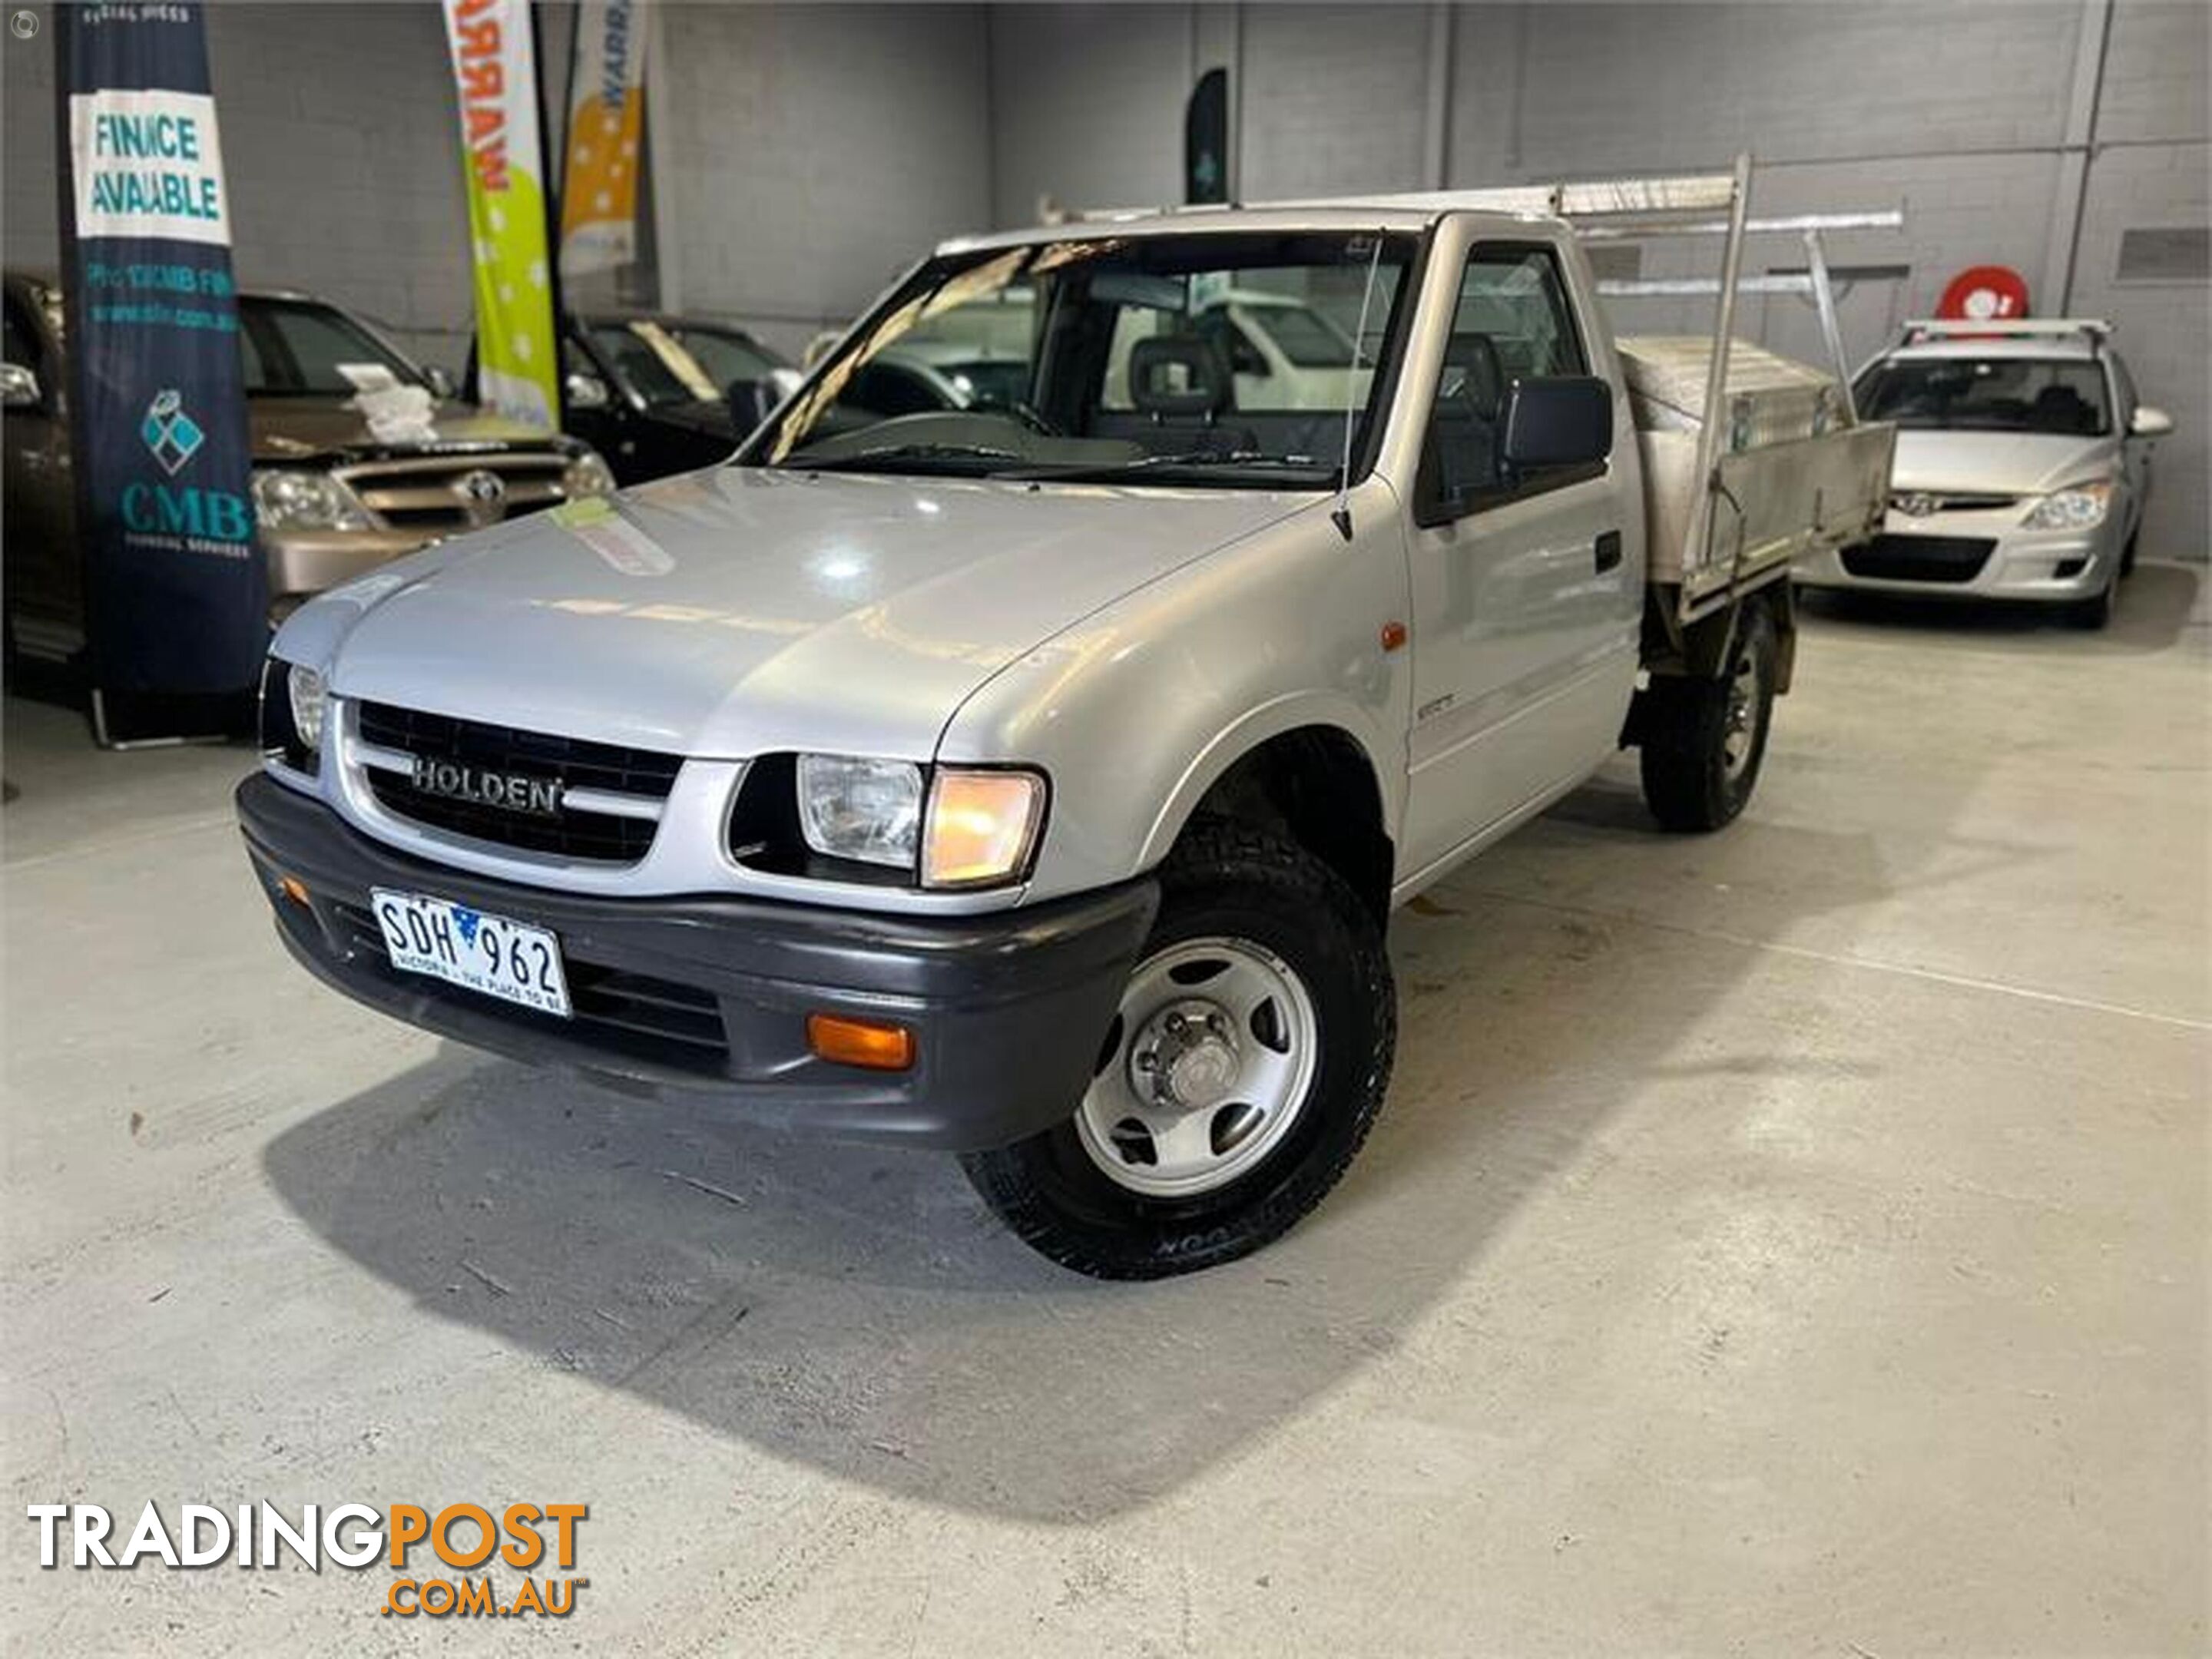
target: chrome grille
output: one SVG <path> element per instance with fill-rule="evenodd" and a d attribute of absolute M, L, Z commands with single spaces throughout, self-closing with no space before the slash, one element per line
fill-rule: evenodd
<path fill-rule="evenodd" d="M 2014 495 L 1984 493 L 1901 490 L 1892 493 L 1889 506 L 1910 516 L 1925 516 L 1950 512 L 1978 512 L 2000 510 L 2018 505 L 2021 498 Z"/>
<path fill-rule="evenodd" d="M 565 501 L 562 478 L 569 459 L 552 451 L 510 451 L 483 453 L 455 453 L 359 463 L 335 469 L 334 472 L 381 526 L 451 532 L 480 527 Z"/>
<path fill-rule="evenodd" d="M 355 708 L 355 754 L 377 804 L 395 816 L 437 830 L 503 847 L 608 863 L 635 863 L 646 855 L 658 830 L 659 813 L 683 763 L 679 756 L 475 721 L 364 701 Z M 426 789 L 416 775 L 416 760 L 453 763 L 477 773 L 551 781 L 560 791 L 556 811 L 545 815 Z"/>

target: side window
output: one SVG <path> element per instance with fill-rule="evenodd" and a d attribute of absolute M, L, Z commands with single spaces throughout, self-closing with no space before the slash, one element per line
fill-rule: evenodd
<path fill-rule="evenodd" d="M 1502 418 L 1506 392 L 1516 379 L 1587 374 L 1587 362 L 1557 259 L 1548 248 L 1486 246 L 1474 249 L 1464 269 L 1431 419 L 1433 455 L 1444 498 L 1462 503 L 1507 483 L 1502 464 Z"/>

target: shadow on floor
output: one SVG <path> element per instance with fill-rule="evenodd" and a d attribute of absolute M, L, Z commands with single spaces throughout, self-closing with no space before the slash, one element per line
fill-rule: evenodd
<path fill-rule="evenodd" d="M 2203 623 L 2199 612 L 2202 568 L 2175 563 L 2147 562 L 2140 564 L 2122 586 L 2114 617 L 2106 629 L 2094 633 L 2075 629 L 2058 605 L 1843 589 L 1799 589 L 1800 603 L 1814 616 L 1834 623 L 1962 638 L 2042 635 L 2057 649 L 2071 643 L 2083 650 L 2121 648 L 2146 654 L 2168 648 L 2189 627 Z"/>
<path fill-rule="evenodd" d="M 1687 1067 L 1718 1134 L 1800 1061 L 1787 1052 L 1714 1057 L 1683 1048 L 1702 1016 L 1734 996 L 1757 952 L 1692 935 L 1656 933 L 1448 881 L 1393 924 L 1402 1026 L 1393 1099 L 1364 1157 L 1316 1217 L 1261 1256 L 1196 1278 L 1148 1286 L 1099 1285 L 1054 1269 L 1000 1231 L 947 1158 L 821 1144 L 730 1123 L 700 1104 L 640 1099 L 447 1048 L 433 1061 L 308 1119 L 269 1146 L 264 1162 L 278 1193 L 323 1237 L 432 1312 L 793 1462 L 893 1492 L 983 1512 L 1073 1522 L 1152 1502 L 1312 1410 L 1453 1295 L 1522 1201 L 1581 1156 L 1620 1102 Z M 1852 895 L 1881 893 L 1890 878 L 1866 835 L 1746 822 L 1708 846 L 1705 878 L 1775 858 L 1848 875 Z M 1569 866 L 1588 850 L 1662 838 L 1611 787 L 1592 787 L 1525 834 L 1538 856 Z M 1808 909 L 1838 902 L 1830 884 L 1807 890 Z M 1884 1055 L 1850 1061 L 1876 1077 Z"/>

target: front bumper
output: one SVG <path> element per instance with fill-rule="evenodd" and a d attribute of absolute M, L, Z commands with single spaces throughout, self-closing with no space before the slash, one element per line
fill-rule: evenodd
<path fill-rule="evenodd" d="M 2087 530 L 2035 531 L 2020 527 L 2021 507 L 2011 507 L 1995 513 L 1950 512 L 1923 518 L 1889 510 L 1881 535 L 1859 546 L 1823 550 L 1798 561 L 1793 573 L 1800 586 L 1994 599 L 2065 602 L 2094 597 L 2113 579 L 2123 546 L 2117 512 Z"/>
<path fill-rule="evenodd" d="M 236 802 L 248 851 L 288 948 L 312 973 L 363 1004 L 440 1034 L 526 1061 L 564 1066 L 655 1087 L 706 1091 L 750 1121 L 851 1138 L 965 1151 L 1002 1146 L 1063 1121 L 1075 1109 L 1159 901 L 1149 878 L 1077 899 L 981 915 L 909 917 L 723 896 L 620 900 L 554 892 L 476 876 L 394 853 L 351 830 L 323 805 L 258 775 L 240 785 Z M 535 1012 L 391 967 L 366 909 L 373 885 L 425 893 L 551 929 L 560 939 L 577 1012 L 570 1020 Z M 865 1071 L 821 1060 L 809 1051 L 804 1026 L 810 1012 L 899 1021 L 915 1031 L 917 1058 L 905 1073 Z M 305 887 L 305 905 L 279 887 L 285 876 Z"/>

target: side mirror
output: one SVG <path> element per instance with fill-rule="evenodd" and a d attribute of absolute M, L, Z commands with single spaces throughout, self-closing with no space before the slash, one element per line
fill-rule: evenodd
<path fill-rule="evenodd" d="M 789 371 L 775 371 L 758 380 L 732 381 L 726 390 L 726 403 L 736 435 L 741 439 L 749 435 L 764 422 L 786 395 L 786 388 L 779 383 L 775 374 Z"/>
<path fill-rule="evenodd" d="M 2132 436 L 2148 438 L 2166 435 L 2173 430 L 2173 421 L 2167 412 L 2157 407 L 2143 404 L 2137 407 L 2130 422 L 2130 432 Z"/>
<path fill-rule="evenodd" d="M 1607 459 L 1613 444 L 1612 389 L 1606 380 L 1591 375 L 1520 378 L 1510 386 L 1501 414 L 1501 459 L 1512 475 L 1547 468 L 1589 465 Z"/>
<path fill-rule="evenodd" d="M 441 366 L 432 365 L 424 369 L 425 380 L 434 397 L 441 400 L 451 399 L 455 394 L 455 383 L 451 373 Z"/>
<path fill-rule="evenodd" d="M 9 409 L 37 409 L 43 402 L 42 392 L 35 373 L 28 368 L 13 363 L 0 364 L 0 405 Z"/>
<path fill-rule="evenodd" d="M 596 410 L 606 407 L 611 401 L 610 391 L 605 382 L 597 375 L 579 371 L 568 374 L 563 380 L 563 396 L 568 408 L 574 410 Z"/>

